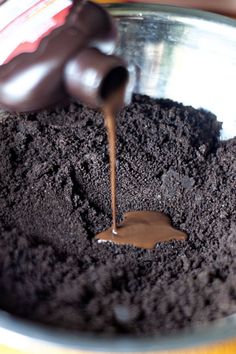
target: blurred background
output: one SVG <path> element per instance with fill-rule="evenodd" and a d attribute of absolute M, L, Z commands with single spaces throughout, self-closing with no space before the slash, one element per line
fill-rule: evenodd
<path fill-rule="evenodd" d="M 112 3 L 119 2 L 142 2 L 155 3 L 180 6 L 199 9 L 213 12 L 236 18 L 236 0 L 153 0 L 149 1 L 135 0 L 109 0 L 111 1 L 105 0 L 100 0 L 99 2 L 109 3 L 114 2 Z"/>

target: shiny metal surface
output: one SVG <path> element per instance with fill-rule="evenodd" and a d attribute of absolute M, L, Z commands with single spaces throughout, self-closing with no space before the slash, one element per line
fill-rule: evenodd
<path fill-rule="evenodd" d="M 111 12 L 117 17 L 121 33 L 117 52 L 123 54 L 132 64 L 131 68 L 135 75 L 135 91 L 157 97 L 166 97 L 192 105 L 197 108 L 202 107 L 215 113 L 223 123 L 222 138 L 236 136 L 236 106 L 234 102 L 234 97 L 236 78 L 236 22 L 224 17 L 197 11 L 155 5 L 133 5 L 115 5 L 110 8 Z M 48 328 L 35 324 L 27 323 L 1 311 L 0 316 L 0 343 L 14 348 L 25 350 L 36 346 L 42 348 L 41 352 L 47 353 L 47 348 L 63 348 L 66 352 L 71 349 L 94 352 L 154 352 L 199 346 L 228 339 L 236 336 L 236 314 L 216 322 L 207 327 L 199 328 L 192 332 L 186 331 L 167 337 L 138 338 L 124 337 L 109 338 L 86 334 L 75 334 Z"/>
<path fill-rule="evenodd" d="M 173 8 L 140 5 L 135 12 L 133 6 L 118 7 L 111 12 L 117 16 L 121 35 L 117 52 L 123 55 L 133 67 L 136 77 L 135 91 L 155 97 L 169 98 L 197 108 L 203 108 L 217 115 L 219 121 L 223 122 L 222 137 L 224 139 L 236 136 L 236 113 L 235 96 L 236 74 L 236 21 L 208 13 L 197 11 Z M 154 15 L 151 11 L 157 9 Z"/>

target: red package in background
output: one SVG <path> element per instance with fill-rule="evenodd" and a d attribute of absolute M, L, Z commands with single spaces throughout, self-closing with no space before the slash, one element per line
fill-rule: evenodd
<path fill-rule="evenodd" d="M 0 65 L 7 63 L 13 58 L 23 52 L 32 52 L 36 50 L 42 38 L 49 34 L 54 29 L 64 24 L 67 15 L 72 4 L 72 0 L 26 0 L 22 1 L 16 0 L 8 0 L 1 3 L 0 12 L 0 45 L 1 49 L 0 56 Z"/>

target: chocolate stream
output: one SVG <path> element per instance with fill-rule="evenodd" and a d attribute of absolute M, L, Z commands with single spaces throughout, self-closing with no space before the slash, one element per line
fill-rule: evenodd
<path fill-rule="evenodd" d="M 154 211 L 134 211 L 125 213 L 123 222 L 117 226 L 116 219 L 117 204 L 116 201 L 117 198 L 116 183 L 116 112 L 122 107 L 124 100 L 124 95 L 126 84 L 126 80 L 115 92 L 111 90 L 111 93 L 103 107 L 104 117 L 107 132 L 109 148 L 110 170 L 111 197 L 112 217 L 112 227 L 95 236 L 99 241 L 110 241 L 119 244 L 128 244 L 139 248 L 150 249 L 155 247 L 158 242 L 167 242 L 173 240 L 184 240 L 187 238 L 187 234 L 172 227 L 170 218 L 166 215 L 160 212 Z"/>
<path fill-rule="evenodd" d="M 109 105 L 105 105 L 104 110 L 103 108 L 104 114 L 105 123 L 107 130 L 108 139 L 109 147 L 110 169 L 110 174 L 111 194 L 112 217 L 112 234 L 117 235 L 116 214 L 116 159 L 116 121 L 115 117 L 114 112 L 111 106 L 108 104 Z"/>

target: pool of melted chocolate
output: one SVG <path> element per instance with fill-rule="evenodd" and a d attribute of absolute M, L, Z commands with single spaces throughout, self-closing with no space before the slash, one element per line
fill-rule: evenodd
<path fill-rule="evenodd" d="M 164 213 L 171 219 L 173 227 L 188 234 L 188 240 L 159 243 L 151 250 L 107 242 L 101 244 L 95 239 L 95 235 L 109 228 L 112 224 L 107 136 L 102 113 L 73 102 L 65 108 L 59 107 L 53 110 L 27 114 L 15 115 L 0 111 L 0 122 L 0 308 L 22 317 L 59 327 L 82 331 L 113 334 L 120 333 L 141 335 L 169 334 L 176 330 L 197 326 L 236 312 L 236 218 L 235 211 L 236 139 L 219 141 L 220 124 L 213 114 L 166 100 L 156 100 L 135 94 L 132 104 L 120 112 L 117 118 L 117 223 L 121 223 L 126 212 L 143 210 Z"/>

